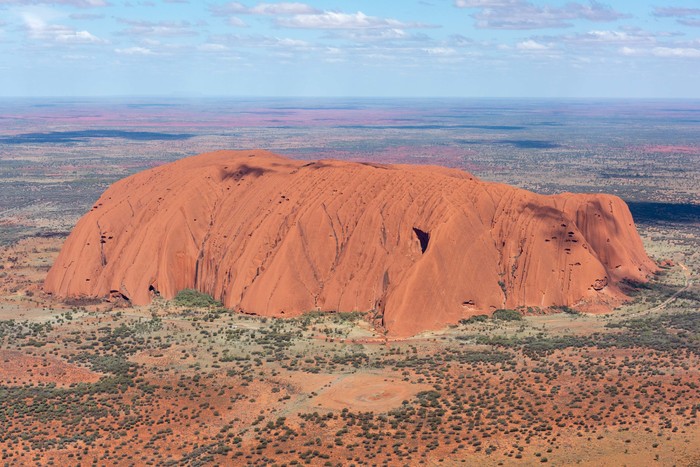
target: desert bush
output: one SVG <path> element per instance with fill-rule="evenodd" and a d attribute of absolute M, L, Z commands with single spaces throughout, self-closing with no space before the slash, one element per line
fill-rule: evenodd
<path fill-rule="evenodd" d="M 577 315 L 581 313 L 579 311 L 575 309 L 565 305 L 560 305 L 562 306 L 552 306 L 551 309 L 556 312 L 560 312 L 573 315 Z"/>
<path fill-rule="evenodd" d="M 361 319 L 364 315 L 364 313 L 355 311 L 353 312 L 338 312 L 333 314 L 334 321 L 342 323 L 355 323 Z"/>
<path fill-rule="evenodd" d="M 488 321 L 488 315 L 482 314 L 478 314 L 480 315 L 475 315 L 470 317 L 466 319 L 459 320 L 459 324 L 465 325 L 475 323 Z"/>
<path fill-rule="evenodd" d="M 222 303 L 216 300 L 210 295 L 191 289 L 184 289 L 179 292 L 174 299 L 174 301 L 178 306 L 199 308 L 218 307 L 223 306 Z"/>
<path fill-rule="evenodd" d="M 493 313 L 492 318 L 497 320 L 512 321 L 522 320 L 522 316 L 518 311 L 509 309 L 498 309 Z"/>

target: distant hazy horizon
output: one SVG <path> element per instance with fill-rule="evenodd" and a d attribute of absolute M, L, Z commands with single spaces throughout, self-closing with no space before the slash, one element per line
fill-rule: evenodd
<path fill-rule="evenodd" d="M 240 100 L 324 100 L 328 101 L 333 100 L 426 100 L 483 100 L 565 102 L 625 101 L 631 102 L 638 101 L 677 101 L 696 102 L 700 101 L 700 95 L 678 96 L 611 96 L 597 95 L 575 96 L 517 95 L 416 95 L 366 95 L 362 94 L 352 95 L 269 95 L 261 94 L 257 95 L 231 94 L 148 94 L 91 94 L 78 95 L 68 94 L 64 95 L 56 94 L 6 95 L 0 93 L 0 100 L 30 100 L 34 99 L 75 101 L 80 100 L 111 100 L 122 101 L 131 99 L 154 102 L 172 100 L 204 100 L 217 99 Z"/>
<path fill-rule="evenodd" d="M 18 95 L 14 96 L 0 95 L 0 100 L 9 101 L 15 100 L 19 101 L 26 100 L 62 101 L 68 103 L 84 100 L 93 101 L 108 101 L 112 100 L 118 103 L 135 103 L 159 105 L 167 101 L 187 101 L 223 99 L 233 101 L 282 101 L 291 100 L 310 101 L 314 100 L 323 101 L 389 101 L 461 101 L 484 101 L 539 102 L 543 103 L 550 102 L 564 103 L 569 102 L 594 103 L 599 102 L 667 102 L 679 101 L 691 103 L 700 103 L 700 96 L 663 97 L 657 96 L 630 97 L 582 96 L 462 96 L 416 95 L 412 96 L 398 95 L 330 95 L 326 96 L 306 95 L 219 95 L 173 94 L 116 94 L 114 95 Z"/>

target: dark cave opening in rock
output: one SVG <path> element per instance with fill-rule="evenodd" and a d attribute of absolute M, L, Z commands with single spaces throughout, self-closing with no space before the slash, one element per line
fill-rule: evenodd
<path fill-rule="evenodd" d="M 421 251 L 424 254 L 427 249 L 429 243 L 430 237 L 430 236 L 429 232 L 426 232 L 414 227 L 413 230 L 420 243 Z"/>

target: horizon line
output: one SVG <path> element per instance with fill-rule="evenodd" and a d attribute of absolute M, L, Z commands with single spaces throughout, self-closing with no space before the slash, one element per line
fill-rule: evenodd
<path fill-rule="evenodd" d="M 219 99 L 223 98 L 234 99 L 356 99 L 385 99 L 389 100 L 402 99 L 408 100 L 413 99 L 417 100 L 438 99 L 465 99 L 504 100 L 508 99 L 523 100 L 689 100 L 693 101 L 700 100 L 700 96 L 667 97 L 661 96 L 538 96 L 407 96 L 358 95 L 354 96 L 332 95 L 323 96 L 301 95 L 228 95 L 166 94 L 107 94 L 103 95 L 0 95 L 0 99 L 119 99 L 128 98 L 151 99 Z"/>

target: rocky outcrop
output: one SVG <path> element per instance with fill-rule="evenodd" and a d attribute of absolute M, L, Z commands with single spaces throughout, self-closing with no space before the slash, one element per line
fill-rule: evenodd
<path fill-rule="evenodd" d="M 311 162 L 291 160 L 263 151 L 223 151 L 187 158 L 130 176 L 112 185 L 76 225 L 46 279 L 45 289 L 59 296 L 122 296 L 139 305 L 148 303 L 155 292 L 169 299 L 182 289 L 193 288 L 222 300 L 226 306 L 246 312 L 269 316 L 295 316 L 311 310 L 334 311 L 378 311 L 389 334 L 400 336 L 438 328 L 463 318 L 501 308 L 567 306 L 599 309 L 618 304 L 625 296 L 616 285 L 623 278 L 643 280 L 656 269 L 654 263 L 647 257 L 626 204 L 616 196 L 572 194 L 545 196 L 501 184 L 483 182 L 467 172 L 433 166 L 363 164 L 330 160 Z"/>

